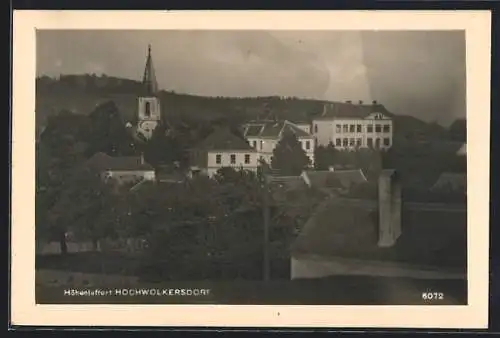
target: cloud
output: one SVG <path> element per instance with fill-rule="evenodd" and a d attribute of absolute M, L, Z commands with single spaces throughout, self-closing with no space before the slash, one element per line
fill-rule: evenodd
<path fill-rule="evenodd" d="M 152 44 L 154 62 L 160 87 L 180 92 L 216 96 L 239 96 L 282 95 L 334 100 L 379 100 L 395 112 L 413 115 L 429 120 L 448 121 L 456 116 L 465 116 L 465 38 L 463 32 L 407 32 L 303 31 L 37 31 L 37 73 L 52 75 L 63 73 L 104 72 L 109 75 L 140 79 L 142 75 L 148 43 Z"/>

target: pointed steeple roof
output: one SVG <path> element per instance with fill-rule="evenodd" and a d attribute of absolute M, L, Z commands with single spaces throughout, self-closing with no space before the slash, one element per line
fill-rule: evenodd
<path fill-rule="evenodd" d="M 154 95 L 157 93 L 158 89 L 158 85 L 156 79 L 153 63 L 151 53 L 151 45 L 148 45 L 148 53 L 144 72 L 143 79 L 142 81 L 147 95 Z"/>

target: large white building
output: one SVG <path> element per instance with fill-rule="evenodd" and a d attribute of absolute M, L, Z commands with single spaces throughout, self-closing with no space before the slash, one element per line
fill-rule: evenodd
<path fill-rule="evenodd" d="M 314 164 L 314 160 L 315 138 L 308 132 L 310 129 L 310 124 L 300 123 L 302 124 L 296 124 L 286 120 L 284 121 L 265 120 L 263 121 L 254 121 L 247 123 L 244 127 L 244 135 L 248 142 L 258 153 L 260 159 L 264 160 L 266 163 L 271 164 L 273 152 L 278 143 L 286 132 L 291 132 L 295 134 L 304 151 L 309 158 L 311 166 Z"/>
<path fill-rule="evenodd" d="M 326 146 L 331 143 L 336 148 L 343 150 L 363 148 L 389 149 L 393 143 L 393 123 L 392 118 L 385 113 L 383 107 L 375 103 L 372 105 L 367 105 L 348 103 L 336 103 L 325 104 L 321 115 L 314 118 L 312 122 L 312 133 L 313 134 L 318 146 Z"/>

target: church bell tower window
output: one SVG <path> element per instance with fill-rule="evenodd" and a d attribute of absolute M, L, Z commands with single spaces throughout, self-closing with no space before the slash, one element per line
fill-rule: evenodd
<path fill-rule="evenodd" d="M 148 119 L 151 115 L 151 109 L 150 102 L 145 102 L 145 117 L 148 117 Z"/>

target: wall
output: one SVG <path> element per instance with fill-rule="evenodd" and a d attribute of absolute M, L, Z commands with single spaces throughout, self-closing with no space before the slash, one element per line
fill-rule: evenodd
<path fill-rule="evenodd" d="M 296 126 L 302 130 L 309 134 L 311 134 L 311 125 L 307 123 L 295 123 Z"/>
<path fill-rule="evenodd" d="M 374 119 L 334 119 L 330 120 L 313 120 L 313 134 L 316 138 L 319 145 L 327 146 L 330 141 L 334 144 L 336 148 L 343 149 L 354 148 L 359 138 L 362 147 L 368 147 L 368 139 L 372 138 L 374 146 L 377 138 L 380 139 L 380 149 L 387 149 L 392 146 L 393 128 L 392 120 L 388 119 L 382 119 L 378 120 Z M 385 124 L 389 125 L 389 132 L 383 132 L 383 126 Z M 381 131 L 379 134 L 375 132 L 376 125 L 381 125 Z M 389 139 L 389 145 L 385 146 L 383 141 L 385 138 Z M 368 132 L 368 126 L 372 127 L 373 132 Z M 318 132 L 315 132 L 314 126 L 318 125 Z M 344 139 L 348 139 L 348 143 L 345 147 Z M 344 128 L 344 125 L 348 126 L 347 133 Z M 340 147 L 337 142 L 337 139 L 341 140 Z M 359 133 L 358 125 L 362 127 Z M 351 145 L 351 138 L 354 142 L 354 145 Z M 354 131 L 352 131 L 351 126 L 354 126 Z M 342 126 L 338 129 L 337 125 Z"/>
<path fill-rule="evenodd" d="M 336 258 L 325 258 L 310 255 L 312 256 L 291 257 L 291 279 L 308 278 L 315 278 L 339 275 L 365 275 L 387 277 L 404 277 L 434 279 L 447 279 L 464 278 L 466 275 L 459 273 L 452 273 L 435 270 L 427 268 L 417 268 L 390 262 L 382 262 Z"/>
<path fill-rule="evenodd" d="M 161 111 L 160 102 L 158 98 L 154 97 L 139 97 L 138 102 L 138 131 L 144 135 L 148 139 L 152 137 L 152 134 L 158 123 L 161 119 Z M 149 108 L 150 114 L 149 117 L 146 113 L 146 105 L 149 104 L 150 110 Z"/>
<path fill-rule="evenodd" d="M 160 100 L 155 97 L 139 97 L 138 102 L 138 119 L 141 120 L 154 120 L 159 121 L 161 118 L 161 113 Z M 150 117 L 146 116 L 146 103 L 150 103 Z"/>
<path fill-rule="evenodd" d="M 237 170 L 241 168 L 249 170 L 256 171 L 258 164 L 258 153 L 254 151 L 246 151 L 236 150 L 234 151 L 208 152 L 207 171 L 209 176 L 212 176 L 218 170 L 223 167 L 232 167 Z M 236 156 L 236 160 L 234 164 L 230 163 L 230 158 L 231 154 Z M 221 155 L 221 164 L 216 163 L 216 159 L 217 155 Z M 250 159 L 249 163 L 245 163 L 245 155 L 249 155 Z"/>
<path fill-rule="evenodd" d="M 312 133 L 316 139 L 317 145 L 327 146 L 332 140 L 333 130 L 333 122 L 330 120 L 313 120 L 312 129 Z"/>
<path fill-rule="evenodd" d="M 259 158 L 261 158 L 270 164 L 272 158 L 273 152 L 279 141 L 278 139 L 262 138 L 264 139 L 256 138 L 248 138 L 247 140 L 252 147 L 254 147 L 254 141 L 256 145 L 255 149 L 259 152 Z M 311 162 L 311 164 L 314 164 L 314 159 L 315 139 L 311 136 L 310 138 L 302 137 L 298 140 L 301 144 L 303 150 L 305 151 Z M 309 149 L 306 149 L 306 142 L 309 141 Z"/>

